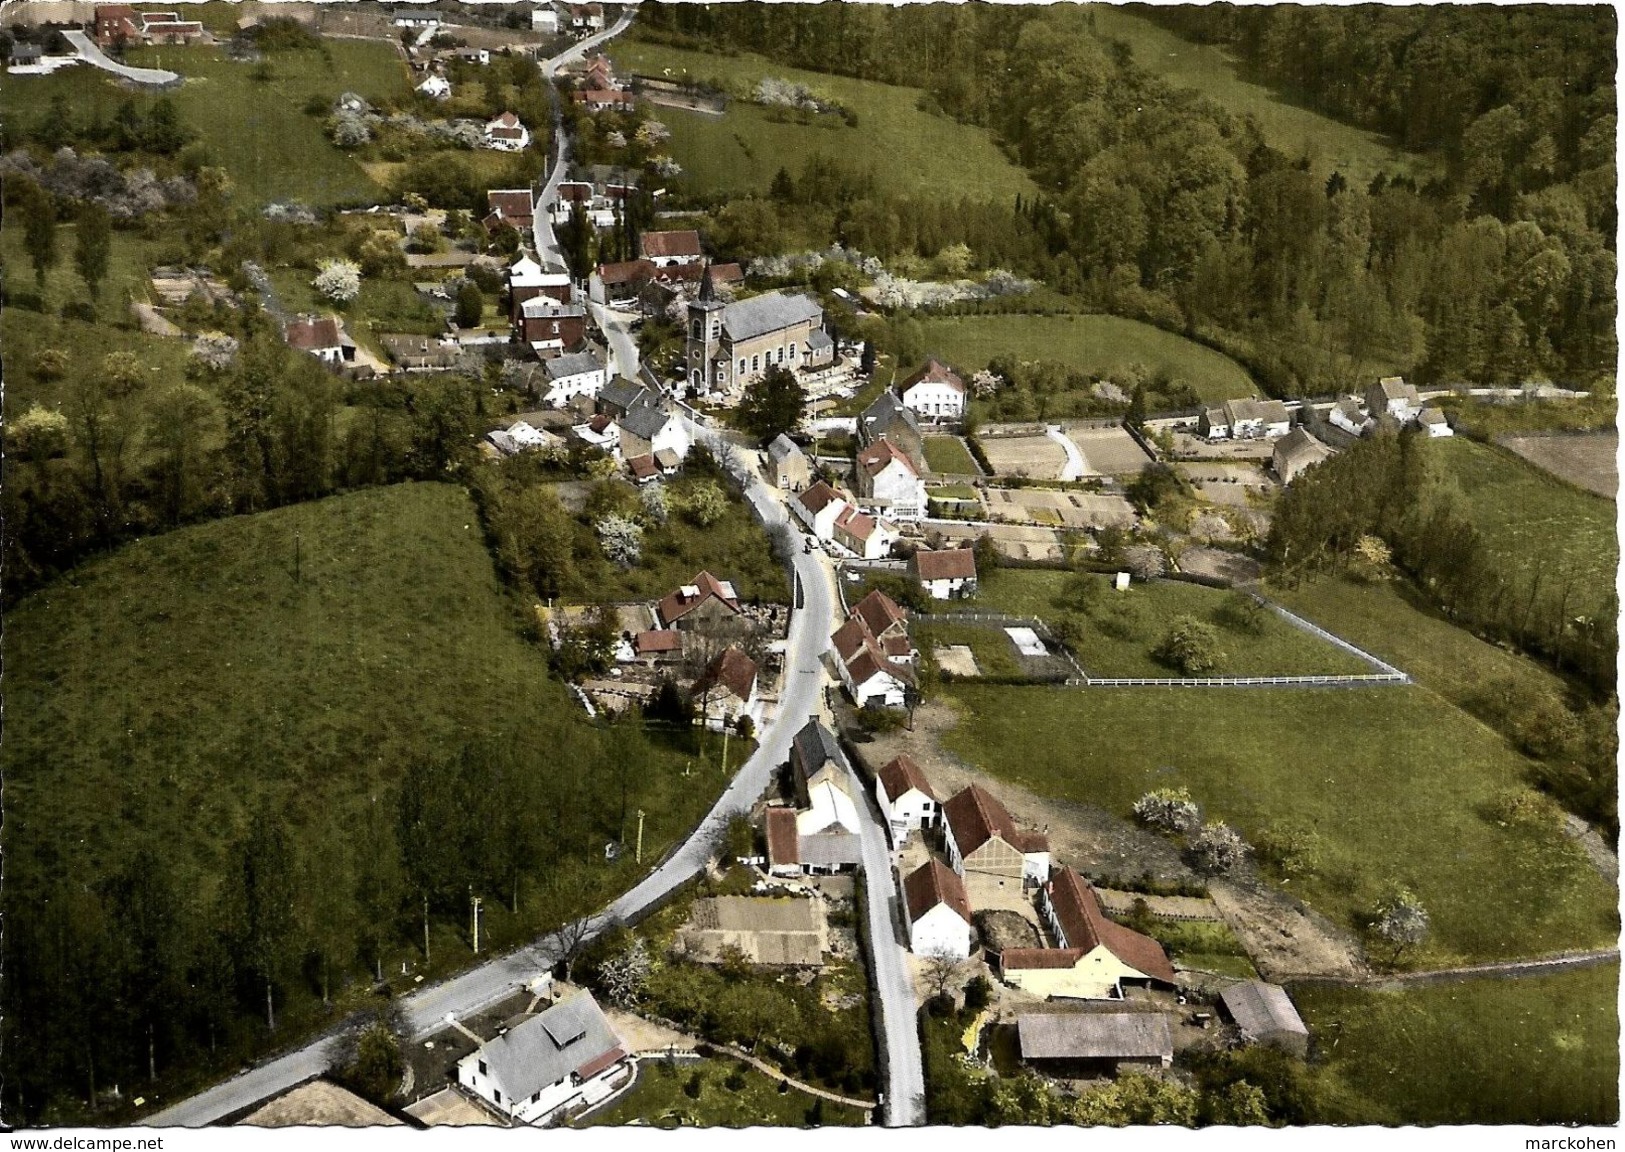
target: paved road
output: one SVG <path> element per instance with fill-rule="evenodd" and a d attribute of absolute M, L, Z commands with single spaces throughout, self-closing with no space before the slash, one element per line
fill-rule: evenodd
<path fill-rule="evenodd" d="M 636 380 L 640 362 L 636 343 L 629 330 L 631 317 L 627 314 L 618 312 L 595 302 L 589 302 L 592 313 L 609 346 L 611 357 L 611 377 L 620 376 L 630 380 Z"/>
<path fill-rule="evenodd" d="M 1087 465 L 1081 452 L 1066 434 L 1064 428 L 1057 426 L 1046 426 L 1046 436 L 1063 448 L 1067 458 L 1067 462 L 1063 469 L 1060 479 L 1064 481 L 1080 480 L 1087 474 Z"/>
<path fill-rule="evenodd" d="M 90 37 L 82 31 L 65 30 L 64 35 L 84 62 L 141 85 L 150 86 L 169 86 L 179 83 L 181 78 L 178 74 L 166 70 L 131 67 L 117 62 L 105 55 Z"/>
<path fill-rule="evenodd" d="M 558 70 L 565 65 L 581 58 L 589 51 L 625 31 L 635 18 L 636 4 L 629 4 L 617 22 L 601 32 L 584 39 L 565 51 L 540 63 L 540 67 L 548 86 L 552 103 L 556 157 L 548 179 L 534 207 L 533 224 L 533 244 L 538 262 L 545 266 L 561 265 L 565 262 L 553 231 L 550 214 L 558 195 L 558 186 L 569 167 L 569 141 L 562 127 L 562 113 L 553 83 Z"/>

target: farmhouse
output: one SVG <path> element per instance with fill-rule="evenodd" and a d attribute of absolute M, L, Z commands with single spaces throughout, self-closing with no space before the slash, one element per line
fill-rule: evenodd
<path fill-rule="evenodd" d="M 1039 834 L 1019 831 L 1004 806 L 981 786 L 973 784 L 949 799 L 942 807 L 946 825 L 945 845 L 953 870 L 961 876 L 973 873 L 1037 884 L 1044 884 L 1049 879 L 1050 853 L 1047 839 Z"/>
<path fill-rule="evenodd" d="M 562 304 L 571 302 L 573 294 L 569 273 L 562 268 L 546 269 L 527 255 L 522 255 L 507 271 L 510 299 L 510 320 L 517 326 L 521 321 L 523 304 L 543 296 Z"/>
<path fill-rule="evenodd" d="M 692 694 L 701 704 L 701 715 L 706 722 L 714 726 L 735 725 L 743 717 L 748 717 L 755 725 L 761 721 L 762 701 L 758 693 L 758 667 L 738 646 L 730 645 L 717 655 L 692 687 Z"/>
<path fill-rule="evenodd" d="M 935 824 L 939 806 L 935 795 L 918 764 L 904 753 L 886 763 L 876 775 L 874 790 L 878 805 L 888 824 L 894 843 L 902 843 L 910 830 L 929 828 Z"/>
<path fill-rule="evenodd" d="M 685 631 L 734 620 L 742 611 L 732 583 L 718 580 L 707 571 L 701 571 L 688 583 L 669 594 L 658 603 L 656 613 L 661 626 Z"/>
<path fill-rule="evenodd" d="M 925 486 L 908 455 L 888 439 L 881 437 L 858 452 L 856 473 L 858 496 L 885 509 L 892 518 L 899 520 L 917 520 L 924 515 L 926 505 Z"/>
<path fill-rule="evenodd" d="M 917 472 L 923 470 L 923 434 L 916 414 L 902 403 L 892 391 L 885 391 L 861 415 L 858 422 L 859 441 L 867 445 L 884 438 L 903 451 Z"/>
<path fill-rule="evenodd" d="M 1408 383 L 1400 376 L 1382 378 L 1368 388 L 1366 395 L 1367 408 L 1374 418 L 1390 417 L 1402 425 L 1410 424 L 1418 417 L 1422 409 L 1422 402 L 1415 386 Z"/>
<path fill-rule="evenodd" d="M 787 807 L 771 807 L 766 810 L 764 821 L 769 875 L 783 877 L 794 876 L 802 874 L 802 866 L 799 851 L 799 836 L 795 810 Z"/>
<path fill-rule="evenodd" d="M 650 232 L 642 233 L 639 238 L 639 257 L 659 267 L 674 265 L 698 265 L 704 263 L 704 255 L 698 232 L 693 230 Z"/>
<path fill-rule="evenodd" d="M 436 100 L 444 100 L 449 99 L 452 93 L 452 86 L 448 78 L 439 72 L 430 72 L 423 81 L 416 86 L 416 91 Z"/>
<path fill-rule="evenodd" d="M 1039 893 L 1039 907 L 1057 942 L 1057 948 L 1006 949 L 1000 957 L 1000 975 L 1008 984 L 1045 997 L 1085 999 L 1122 999 L 1124 983 L 1148 986 L 1155 984 L 1173 986 L 1176 974 L 1160 943 L 1107 918 L 1092 887 L 1070 868 L 1058 869 Z"/>
<path fill-rule="evenodd" d="M 916 654 L 909 640 L 907 629 L 907 614 L 897 603 L 878 589 L 867 594 L 853 606 L 851 615 L 862 621 L 872 639 L 881 645 L 888 656 L 896 659 L 912 661 Z"/>
<path fill-rule="evenodd" d="M 1285 990 L 1278 985 L 1255 981 L 1248 981 L 1225 988 L 1220 995 L 1220 1003 L 1225 1013 L 1236 1026 L 1245 1043 L 1276 1047 L 1301 1058 L 1307 1055 L 1309 1032 Z"/>
<path fill-rule="evenodd" d="M 717 963 L 735 948 L 751 964 L 763 966 L 813 968 L 821 966 L 826 945 L 825 922 L 817 902 L 811 898 L 757 897 L 732 895 L 697 899 L 681 935 L 691 954 L 703 962 Z"/>
<path fill-rule="evenodd" d="M 920 370 L 898 385 L 898 394 L 905 407 L 932 421 L 957 420 L 963 416 L 966 394 L 965 382 L 948 367 L 934 357 L 929 359 Z"/>
<path fill-rule="evenodd" d="M 552 34 L 557 33 L 559 29 L 559 23 L 558 14 L 551 7 L 543 5 L 535 8 L 531 14 L 531 22 L 532 30 Z"/>
<path fill-rule="evenodd" d="M 1453 436 L 1453 432 L 1443 411 L 1435 408 L 1424 408 L 1418 415 L 1417 419 L 1420 427 L 1430 438 L 1443 438 Z"/>
<path fill-rule="evenodd" d="M 340 321 L 335 317 L 300 316 L 288 321 L 283 337 L 290 348 L 308 353 L 327 364 L 337 364 L 355 360 L 356 347 L 352 339 L 346 334 Z"/>
<path fill-rule="evenodd" d="M 738 393 L 773 366 L 816 367 L 832 363 L 834 347 L 823 330 L 823 308 L 810 296 L 773 292 L 727 304 L 716 298 L 713 278 L 705 276 L 697 300 L 689 304 L 686 361 L 690 390 Z"/>
<path fill-rule="evenodd" d="M 525 188 L 515 189 L 491 189 L 487 191 L 487 201 L 488 213 L 483 222 L 488 233 L 495 233 L 503 227 L 511 227 L 527 238 L 532 231 L 534 218 L 534 205 L 531 191 Z"/>
<path fill-rule="evenodd" d="M 599 31 L 605 26 L 602 6 L 597 3 L 567 5 L 572 30 L 583 31 Z"/>
<path fill-rule="evenodd" d="M 176 11 L 162 12 L 146 12 L 141 15 L 142 24 L 141 33 L 142 39 L 151 44 L 174 44 L 187 43 L 200 39 L 205 35 L 201 21 L 182 21 Z"/>
<path fill-rule="evenodd" d="M 655 663 L 680 657 L 682 652 L 682 632 L 670 629 L 653 629 L 639 632 L 633 637 L 633 649 L 635 658 Z"/>
<path fill-rule="evenodd" d="M 485 124 L 483 135 L 483 146 L 490 149 L 508 152 L 522 152 L 530 144 L 530 134 L 517 115 L 509 110 Z"/>
<path fill-rule="evenodd" d="M 1300 473 L 1330 457 L 1332 453 L 1328 447 L 1309 433 L 1305 428 L 1299 427 L 1275 443 L 1272 450 L 1272 465 L 1277 476 L 1283 485 L 1290 484 Z"/>
<path fill-rule="evenodd" d="M 571 349 L 578 348 L 584 341 L 586 330 L 586 307 L 579 303 L 562 303 L 550 296 L 538 295 L 524 301 L 519 307 L 519 339 L 544 359 L 560 355 Z"/>
<path fill-rule="evenodd" d="M 543 398 L 544 402 L 553 408 L 563 408 L 578 396 L 595 397 L 607 380 L 607 367 L 596 351 L 589 349 L 582 352 L 563 355 L 547 361 L 543 367 L 547 380 L 547 389 Z"/>
<path fill-rule="evenodd" d="M 1222 407 L 1205 410 L 1199 421 L 1199 432 L 1208 440 L 1272 438 L 1286 435 L 1291 426 L 1291 416 L 1282 401 L 1245 398 L 1226 401 Z"/>
<path fill-rule="evenodd" d="M 850 773 L 849 764 L 833 733 L 816 719 L 811 719 L 793 736 L 789 758 L 793 788 L 798 804 L 802 807 L 810 806 L 811 789 L 826 781 L 840 781 L 843 786 Z"/>
<path fill-rule="evenodd" d="M 870 560 L 881 559 L 889 555 L 901 536 L 901 531 L 887 520 L 861 513 L 849 504 L 835 518 L 833 539 L 836 544 L 862 559 Z"/>
<path fill-rule="evenodd" d="M 933 858 L 903 880 L 903 891 L 909 922 L 911 951 L 921 956 L 946 956 L 961 960 L 968 959 L 972 948 L 971 908 L 961 877 Z"/>
<path fill-rule="evenodd" d="M 1166 1016 L 1151 1012 L 1082 1013 L 1028 1013 L 1017 1018 L 1017 1032 L 1021 1058 L 1047 1074 L 1068 1078 L 1090 1078 L 1115 1074 L 1125 1065 L 1153 1068 L 1171 1067 L 1173 1052 L 1172 1037 Z"/>
<path fill-rule="evenodd" d="M 640 384 L 622 377 L 616 377 L 603 386 L 596 397 L 596 410 L 616 419 L 637 407 L 658 404 L 658 394 Z"/>
<path fill-rule="evenodd" d="M 930 598 L 943 600 L 974 596 L 977 586 L 977 575 L 973 548 L 964 547 L 934 551 L 919 549 L 910 560 L 910 570 Z"/>
<path fill-rule="evenodd" d="M 904 708 L 916 678 L 910 663 L 915 653 L 907 634 L 902 609 L 877 589 L 855 605 L 846 622 L 832 637 L 839 676 L 850 695 L 860 708 L 872 705 L 890 708 Z"/>
<path fill-rule="evenodd" d="M 842 493 L 821 479 L 792 498 L 791 507 L 795 514 L 820 541 L 834 540 L 835 522 L 838 516 L 851 505 Z"/>
<path fill-rule="evenodd" d="M 636 98 L 633 93 L 609 88 L 589 88 L 575 91 L 570 95 L 573 101 L 582 105 L 590 112 L 611 111 L 629 111 L 635 106 Z"/>
<path fill-rule="evenodd" d="M 811 478 L 812 470 L 810 461 L 797 445 L 785 434 L 781 433 L 769 445 L 767 451 L 768 474 L 773 483 L 781 489 L 798 489 L 807 485 Z"/>
<path fill-rule="evenodd" d="M 623 454 L 630 456 L 649 455 L 658 459 L 668 453 L 678 461 L 685 459 L 693 443 L 686 423 L 681 419 L 666 412 L 651 402 L 641 402 L 632 406 L 617 419 L 620 432 L 620 443 Z"/>
<path fill-rule="evenodd" d="M 97 5 L 94 11 L 93 35 L 98 45 L 106 48 L 121 41 L 136 40 L 140 34 L 139 18 L 132 7 L 120 4 Z"/>
<path fill-rule="evenodd" d="M 1353 397 L 1345 397 L 1333 406 L 1327 417 L 1330 424 L 1353 436 L 1362 436 L 1373 424 L 1371 417 L 1367 414 L 1359 401 Z"/>
<path fill-rule="evenodd" d="M 629 1054 L 590 993 L 583 991 L 535 1016 L 521 1017 L 497 1037 L 457 1062 L 458 1083 L 507 1116 L 523 1124 L 542 1124 L 568 1107 L 594 1103 L 606 1097 L 624 1077 Z"/>
<path fill-rule="evenodd" d="M 405 372 L 447 370 L 457 367 L 461 357 L 461 347 L 454 339 L 405 334 L 382 334 L 378 338 L 390 360 L 397 370 Z"/>

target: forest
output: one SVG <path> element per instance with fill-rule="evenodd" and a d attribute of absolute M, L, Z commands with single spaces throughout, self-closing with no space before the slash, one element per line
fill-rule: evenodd
<path fill-rule="evenodd" d="M 967 242 L 983 267 L 1006 266 L 1099 310 L 1134 316 L 1212 343 L 1242 361 L 1276 395 L 1326 394 L 1360 385 L 1378 370 L 1406 372 L 1422 382 L 1511 383 L 1541 377 L 1586 384 L 1611 379 L 1615 353 L 1613 13 L 1603 8 L 1227 9 L 1156 9 L 1163 22 L 1196 21 L 1209 37 L 1227 36 L 1287 96 L 1320 75 L 1307 98 L 1443 157 L 1446 175 L 1419 188 L 1410 177 L 1380 174 L 1363 187 L 1310 174 L 1307 160 L 1271 149 L 1254 121 L 1168 85 L 1136 64 L 1127 46 L 1096 34 L 1088 8 L 979 6 L 647 5 L 641 9 L 636 35 L 721 52 L 754 50 L 789 65 L 898 84 L 927 84 L 923 99 L 942 115 L 985 128 L 1044 191 L 1020 202 L 941 212 L 906 198 L 874 196 L 862 171 L 823 172 L 812 195 L 791 178 L 774 188 L 780 203 L 813 202 L 832 240 L 877 256 L 934 255 L 938 245 Z M 716 233 L 739 247 L 795 214 L 749 199 L 719 209 Z M 1352 80 L 1355 59 L 1382 65 L 1377 82 Z M 1338 67 L 1317 74 L 1315 61 L 1339 55 Z"/>

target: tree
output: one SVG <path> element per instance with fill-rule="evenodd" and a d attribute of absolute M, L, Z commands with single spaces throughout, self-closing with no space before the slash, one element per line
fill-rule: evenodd
<path fill-rule="evenodd" d="M 605 962 L 600 968 L 599 981 L 611 1003 L 622 1009 L 633 1009 L 643 998 L 652 966 L 647 947 L 642 938 L 634 936 L 625 948 Z"/>
<path fill-rule="evenodd" d="M 1226 627 L 1246 635 L 1259 636 L 1265 632 L 1270 612 L 1259 599 L 1240 591 L 1233 591 L 1225 599 L 1219 610 L 1219 618 Z"/>
<path fill-rule="evenodd" d="M 328 300 L 341 305 L 349 303 L 359 295 L 361 284 L 361 272 L 359 267 L 349 260 L 323 260 L 319 266 L 319 271 L 312 284 L 319 294 Z"/>
<path fill-rule="evenodd" d="M 43 293 L 46 275 L 58 260 L 55 205 L 51 195 L 31 180 L 25 178 L 16 181 L 12 198 L 22 215 L 24 249 L 32 262 L 37 288 Z"/>
<path fill-rule="evenodd" d="M 397 921 L 405 891 L 398 839 L 386 808 L 373 796 L 355 832 L 354 879 L 355 904 L 358 916 L 357 935 L 362 957 L 372 962 L 375 979 L 382 982 L 384 952 L 395 942 Z"/>
<path fill-rule="evenodd" d="M 1420 901 L 1413 892 L 1403 885 L 1392 885 L 1378 903 L 1372 930 L 1378 938 L 1394 947 L 1388 961 L 1390 965 L 1396 964 L 1405 949 L 1421 944 L 1428 936 L 1430 929 L 1430 918 Z"/>
<path fill-rule="evenodd" d="M 1141 823 L 1161 831 L 1178 834 L 1188 834 L 1200 827 L 1201 811 L 1185 788 L 1160 788 L 1142 795 L 1133 805 L 1133 814 Z"/>
<path fill-rule="evenodd" d="M 707 528 L 721 520 L 727 513 L 729 504 L 727 495 L 717 483 L 707 480 L 703 480 L 693 484 L 682 500 L 682 513 L 698 527 Z"/>
<path fill-rule="evenodd" d="M 484 308 L 484 297 L 478 285 L 470 281 L 464 281 L 457 293 L 455 307 L 455 321 L 458 327 L 467 329 L 479 327 L 483 316 Z"/>
<path fill-rule="evenodd" d="M 141 362 L 133 352 L 120 352 L 107 353 L 101 361 L 101 372 L 108 394 L 117 399 L 123 399 L 140 389 L 145 383 Z"/>
<path fill-rule="evenodd" d="M 75 231 L 75 265 L 93 299 L 99 300 L 102 283 L 108 270 L 111 244 L 111 221 L 108 212 L 99 202 L 89 201 L 80 208 Z"/>
<path fill-rule="evenodd" d="M 1205 675 L 1217 671 L 1226 657 L 1219 645 L 1217 633 L 1211 626 L 1190 616 L 1180 616 L 1172 623 L 1154 651 L 1155 658 L 1188 677 Z"/>
<path fill-rule="evenodd" d="M 939 951 L 926 954 L 922 977 L 934 996 L 941 997 L 949 994 L 949 989 L 956 986 L 963 980 L 967 966 L 964 960 L 947 951 Z"/>
<path fill-rule="evenodd" d="M 297 951 L 296 880 L 293 856 L 282 821 L 264 810 L 255 817 L 245 838 L 240 842 L 231 879 L 232 919 L 240 966 L 255 976 L 264 988 L 267 1026 L 276 1031 L 274 989 L 285 977 Z"/>
<path fill-rule="evenodd" d="M 57 410 L 44 408 L 35 403 L 10 422 L 7 439 L 12 451 L 22 458 L 37 462 L 41 462 L 62 454 L 67 448 L 69 433 L 69 422 L 67 416 Z"/>
<path fill-rule="evenodd" d="M 737 413 L 738 424 L 741 428 L 765 442 L 792 431 L 799 426 L 806 402 L 806 393 L 790 370 L 780 365 L 775 365 L 745 388 Z"/>
<path fill-rule="evenodd" d="M 146 413 L 146 438 L 148 447 L 156 452 L 159 501 L 169 522 L 178 523 L 200 502 L 204 482 L 203 465 L 206 446 L 215 440 L 223 425 L 218 402 L 212 394 L 191 383 L 180 382 L 163 391 L 148 405 Z"/>
<path fill-rule="evenodd" d="M 605 556 L 613 563 L 623 568 L 631 568 L 641 560 L 643 543 L 643 529 L 632 519 L 619 515 L 608 515 L 599 520 L 594 527 Z"/>
<path fill-rule="evenodd" d="M 341 1037 L 334 1061 L 338 1077 L 368 1099 L 384 1103 L 392 1101 L 400 1087 L 406 1070 L 406 1063 L 402 1049 L 402 1040 L 407 1028 L 398 1002 L 393 1002 L 373 1012 L 357 1026 L 349 1030 Z"/>
<path fill-rule="evenodd" d="M 591 934 L 592 922 L 590 917 L 582 916 L 565 921 L 545 936 L 545 948 L 551 953 L 555 963 L 562 966 L 564 982 L 570 982 L 574 965 L 584 949 Z"/>
<path fill-rule="evenodd" d="M 642 505 L 642 516 L 649 527 L 660 527 L 667 522 L 669 515 L 669 503 L 664 485 L 658 483 L 646 484 L 640 491 L 640 501 Z"/>
<path fill-rule="evenodd" d="M 1221 821 L 1205 825 L 1191 842 L 1190 849 L 1193 865 L 1198 871 L 1208 875 L 1226 875 L 1245 858 L 1251 850 L 1236 831 Z"/>

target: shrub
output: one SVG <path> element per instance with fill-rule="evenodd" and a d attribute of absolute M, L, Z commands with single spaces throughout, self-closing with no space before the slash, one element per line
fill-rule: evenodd
<path fill-rule="evenodd" d="M 1318 833 L 1307 824 L 1295 821 L 1279 821 L 1270 825 L 1259 834 L 1255 848 L 1255 858 L 1278 875 L 1290 877 L 1315 873 L 1321 866 L 1322 840 Z"/>
<path fill-rule="evenodd" d="M 1224 659 L 1224 654 L 1219 645 L 1217 634 L 1212 627 L 1190 616 L 1181 616 L 1174 621 L 1154 651 L 1155 658 L 1179 671 L 1183 676 L 1200 676 L 1218 671 Z"/>
<path fill-rule="evenodd" d="M 692 1099 L 698 1099 L 702 1089 L 702 1078 L 700 1072 L 694 1071 L 685 1082 L 682 1089 L 685 1095 Z"/>
<path fill-rule="evenodd" d="M 1201 814 L 1199 807 L 1184 788 L 1164 788 L 1154 790 L 1141 796 L 1133 805 L 1133 813 L 1136 819 L 1147 826 L 1167 833 L 1186 834 L 1193 832 L 1200 826 Z"/>
<path fill-rule="evenodd" d="M 1251 850 L 1236 831 L 1223 822 L 1206 825 L 1191 843 L 1190 850 L 1193 868 L 1207 875 L 1222 875 L 1228 873 L 1244 859 Z"/>
<path fill-rule="evenodd" d="M 356 298 L 360 291 L 361 271 L 357 265 L 347 260 L 325 260 L 320 263 L 319 271 L 312 284 L 319 294 L 335 303 L 344 304 Z"/>
<path fill-rule="evenodd" d="M 594 528 L 606 557 L 612 562 L 624 568 L 630 568 L 637 564 L 641 558 L 643 541 L 643 530 L 636 522 L 624 516 L 611 514 L 599 520 Z"/>

